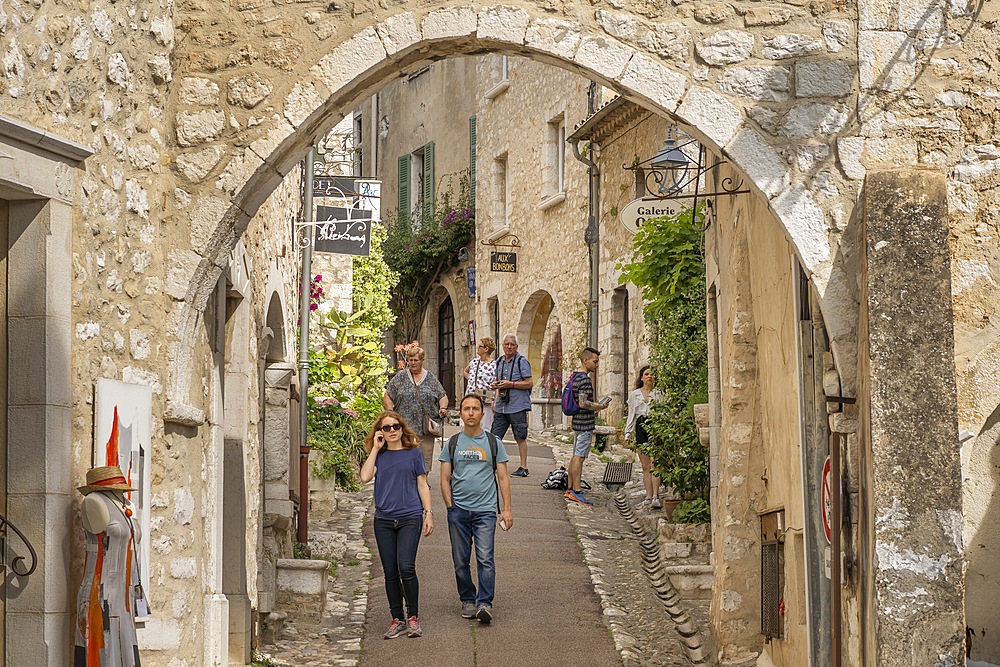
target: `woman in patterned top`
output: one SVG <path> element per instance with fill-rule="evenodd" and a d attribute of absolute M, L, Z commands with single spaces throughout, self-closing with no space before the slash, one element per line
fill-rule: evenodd
<path fill-rule="evenodd" d="M 420 448 L 424 456 L 426 470 L 430 472 L 434 445 L 435 436 L 424 432 L 424 418 L 439 419 L 446 415 L 449 402 L 447 394 L 434 374 L 423 368 L 426 355 L 422 348 L 415 347 L 407 350 L 407 368 L 397 373 L 389 382 L 383 396 L 383 404 L 386 410 L 398 412 L 420 438 Z"/>
<path fill-rule="evenodd" d="M 478 357 L 470 361 L 464 372 L 464 376 L 467 381 L 467 389 L 466 394 L 476 394 L 483 398 L 484 406 L 484 414 L 481 424 L 484 430 L 490 430 L 493 420 L 493 392 L 492 385 L 495 379 L 496 366 L 492 354 L 496 349 L 496 345 L 491 337 L 483 337 L 477 347 Z"/>

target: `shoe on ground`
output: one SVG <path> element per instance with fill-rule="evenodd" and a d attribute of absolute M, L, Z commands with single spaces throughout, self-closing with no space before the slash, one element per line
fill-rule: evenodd
<path fill-rule="evenodd" d="M 564 497 L 571 501 L 590 506 L 594 504 L 589 500 L 583 495 L 582 491 L 578 491 L 568 490 Z"/>
<path fill-rule="evenodd" d="M 407 625 L 404 621 L 394 619 L 387 630 L 384 635 L 384 639 L 393 639 L 406 634 L 408 630 Z"/>
<path fill-rule="evenodd" d="M 657 497 L 656 497 L 651 500 L 650 504 L 650 508 L 654 510 L 659 510 L 663 508 L 661 500 Z"/>
<path fill-rule="evenodd" d="M 483 604 L 478 607 L 477 611 L 476 616 L 481 623 L 488 624 L 491 622 L 493 617 L 491 605 Z"/>
<path fill-rule="evenodd" d="M 529 473 L 528 469 L 523 467 L 518 467 L 515 471 L 511 473 L 511 476 L 520 477 L 528 477 Z"/>
<path fill-rule="evenodd" d="M 419 624 L 417 616 L 410 616 L 406 624 L 408 637 L 413 638 L 422 636 L 422 630 Z"/>
<path fill-rule="evenodd" d="M 644 509 L 648 509 L 651 505 L 652 503 L 652 499 L 648 498 L 644 498 L 641 502 L 640 504 L 640 508 Z"/>
<path fill-rule="evenodd" d="M 462 602 L 462 608 L 461 615 L 463 618 L 470 619 L 475 618 L 477 613 L 476 606 L 474 602 Z"/>

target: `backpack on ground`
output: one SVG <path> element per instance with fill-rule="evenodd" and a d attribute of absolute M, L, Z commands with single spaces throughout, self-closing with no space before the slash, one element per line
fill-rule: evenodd
<path fill-rule="evenodd" d="M 577 401 L 573 386 L 575 377 L 578 372 L 573 372 L 570 377 L 564 388 L 562 396 L 562 411 L 565 416 L 574 416 L 578 414 L 581 409 Z"/>
<path fill-rule="evenodd" d="M 500 494 L 497 476 L 497 459 L 499 444 L 498 438 L 492 432 L 484 430 L 487 435 L 492 458 L 492 465 L 497 495 L 497 513 L 500 514 Z M 457 443 L 460 433 L 457 433 L 450 437 L 447 444 L 449 455 L 449 460 L 453 468 L 455 463 L 454 455 L 457 447 Z"/>
<path fill-rule="evenodd" d="M 546 478 L 541 484 L 542 488 L 553 490 L 568 490 L 568 472 L 565 467 L 561 467 L 550 472 Z"/>

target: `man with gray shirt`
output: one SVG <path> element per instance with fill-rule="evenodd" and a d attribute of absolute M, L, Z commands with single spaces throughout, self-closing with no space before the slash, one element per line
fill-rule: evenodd
<path fill-rule="evenodd" d="M 529 473 L 527 466 L 527 414 L 531 409 L 530 391 L 533 384 L 530 365 L 526 358 L 518 353 L 518 342 L 515 334 L 509 333 L 502 338 L 502 354 L 497 358 L 494 388 L 497 392 L 494 407 L 494 418 L 491 431 L 494 435 L 502 440 L 509 427 L 512 431 L 519 450 L 520 466 L 510 475 L 521 477 L 527 477 Z"/>

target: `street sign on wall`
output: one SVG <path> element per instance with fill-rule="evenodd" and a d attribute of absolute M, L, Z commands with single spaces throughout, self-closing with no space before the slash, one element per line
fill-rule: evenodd
<path fill-rule="evenodd" d="M 353 208 L 316 206 L 316 215 L 314 251 L 324 253 L 366 256 L 370 253 L 372 211 Z"/>
<path fill-rule="evenodd" d="M 510 272 L 515 273 L 517 270 L 517 255 L 513 252 L 491 252 L 490 258 L 491 271 L 498 272 Z"/>
<path fill-rule="evenodd" d="M 624 226 L 633 234 L 637 233 L 643 222 L 648 218 L 678 215 L 685 207 L 677 200 L 650 198 L 639 198 L 630 202 L 620 210 L 619 217 Z"/>

